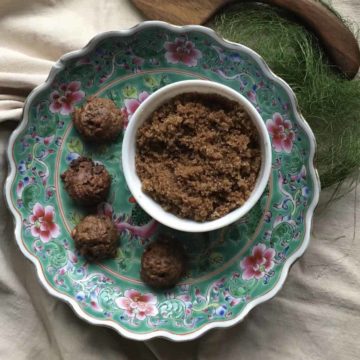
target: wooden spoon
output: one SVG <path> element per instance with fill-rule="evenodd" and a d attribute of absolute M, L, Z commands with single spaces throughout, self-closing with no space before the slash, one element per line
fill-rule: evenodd
<path fill-rule="evenodd" d="M 336 15 L 318 1 L 314 0 L 259 0 L 259 2 L 271 4 L 285 9 L 294 14 L 317 35 L 333 63 L 349 78 L 354 78 L 359 69 L 360 63 L 360 56 L 359 45 L 353 34 Z M 131 0 L 135 5 L 147 18 L 155 20 L 161 20 L 180 25 L 191 24 L 202 24 L 205 22 L 221 8 L 235 0 Z"/>

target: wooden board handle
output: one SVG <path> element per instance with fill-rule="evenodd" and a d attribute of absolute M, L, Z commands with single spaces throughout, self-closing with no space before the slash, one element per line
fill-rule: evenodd
<path fill-rule="evenodd" d="M 334 64 L 349 78 L 354 78 L 359 69 L 360 63 L 360 54 L 359 45 L 353 34 L 338 17 L 319 1 L 315 0 L 258 0 L 258 2 L 266 3 L 272 5 L 285 9 L 295 15 L 308 27 L 316 34 Z M 202 24 L 205 22 L 221 8 L 225 5 L 236 0 L 132 0 L 135 5 L 140 9 L 147 18 L 155 20 L 164 20 L 178 25 L 191 24 Z"/>
<path fill-rule="evenodd" d="M 263 2 L 278 6 L 285 9 L 294 14 L 317 35 L 325 50 L 333 62 L 347 77 L 351 78 L 355 77 L 359 69 L 360 63 L 360 56 L 359 45 L 353 34 L 337 16 L 322 4 L 318 1 L 306 0 L 299 0 L 295 1 L 287 0 L 264 0 Z"/>

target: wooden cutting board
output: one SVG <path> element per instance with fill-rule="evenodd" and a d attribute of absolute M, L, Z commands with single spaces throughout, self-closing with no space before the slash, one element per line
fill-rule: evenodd
<path fill-rule="evenodd" d="M 287 10 L 298 17 L 300 21 L 313 31 L 323 45 L 325 50 L 334 64 L 349 78 L 354 78 L 359 69 L 360 63 L 360 54 L 359 45 L 353 34 L 336 15 L 318 1 L 314 0 L 259 0 L 259 2 L 277 6 Z M 166 21 L 177 25 L 194 24 L 203 24 L 221 8 L 226 5 L 236 0 L 132 0 L 136 7 L 149 19 Z"/>

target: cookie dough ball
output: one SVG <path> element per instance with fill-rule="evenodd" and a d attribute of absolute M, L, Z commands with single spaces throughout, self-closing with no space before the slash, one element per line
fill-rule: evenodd
<path fill-rule="evenodd" d="M 85 205 L 95 205 L 105 200 L 109 192 L 111 184 L 111 177 L 105 167 L 99 164 L 95 164 L 91 159 L 84 157 L 79 157 L 71 162 L 69 169 L 64 172 L 61 176 L 65 187 L 71 198 L 78 203 Z"/>
<path fill-rule="evenodd" d="M 75 242 L 76 249 L 89 261 L 96 261 L 115 257 L 117 252 L 118 233 L 116 228 L 110 218 L 104 215 L 89 215 L 84 218 L 72 231 L 71 235 Z"/>
<path fill-rule="evenodd" d="M 73 122 L 75 127 L 85 140 L 89 142 L 99 143 L 103 143 L 114 140 L 119 135 L 122 130 L 124 121 L 124 116 L 121 111 L 112 100 L 103 98 L 91 97 L 82 108 L 76 109 L 73 115 Z"/>
<path fill-rule="evenodd" d="M 141 279 L 150 286 L 156 288 L 168 288 L 173 286 L 178 282 L 185 272 L 185 257 L 183 249 L 178 242 L 172 239 L 163 238 L 150 244 L 145 250 L 142 256 L 141 263 Z"/>

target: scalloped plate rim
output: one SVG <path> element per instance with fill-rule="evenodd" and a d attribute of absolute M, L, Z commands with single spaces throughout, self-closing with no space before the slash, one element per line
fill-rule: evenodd
<path fill-rule="evenodd" d="M 93 325 L 104 326 L 114 329 L 123 336 L 130 339 L 142 341 L 160 337 L 175 341 L 184 341 L 196 339 L 211 329 L 229 327 L 241 322 L 254 307 L 274 297 L 283 287 L 290 268 L 296 260 L 300 258 L 308 247 L 310 240 L 310 233 L 314 211 L 318 203 L 320 191 L 320 180 L 314 165 L 314 158 L 316 147 L 316 140 L 310 127 L 299 111 L 298 103 L 295 94 L 287 83 L 272 72 L 262 57 L 251 49 L 243 45 L 226 40 L 220 36 L 212 29 L 198 25 L 177 26 L 160 21 L 144 21 L 129 29 L 123 30 L 103 32 L 92 38 L 87 45 L 80 49 L 65 54 L 53 65 L 45 82 L 34 88 L 27 98 L 24 105 L 21 122 L 11 135 L 7 150 L 8 167 L 9 173 L 6 179 L 4 191 L 8 206 L 13 216 L 15 225 L 15 239 L 23 254 L 35 265 L 37 274 L 42 285 L 51 295 L 66 302 L 74 311 L 77 316 Z M 224 46 L 236 50 L 240 49 L 248 54 L 258 63 L 264 74 L 277 83 L 286 91 L 294 108 L 294 115 L 309 138 L 310 148 L 309 159 L 310 171 L 314 184 L 314 194 L 313 199 L 308 209 L 305 220 L 306 225 L 303 243 L 297 251 L 286 260 L 278 281 L 272 289 L 262 296 L 248 303 L 240 314 L 233 319 L 224 321 L 216 321 L 206 324 L 196 331 L 182 335 L 177 334 L 164 330 L 157 330 L 144 334 L 139 334 L 128 330 L 115 323 L 105 320 L 99 320 L 90 316 L 83 311 L 74 299 L 59 292 L 49 285 L 43 274 L 40 263 L 37 258 L 27 251 L 21 240 L 21 219 L 11 201 L 11 188 L 16 172 L 16 166 L 12 154 L 13 146 L 18 136 L 26 127 L 28 123 L 28 111 L 31 102 L 39 92 L 48 87 L 55 76 L 65 68 L 68 61 L 87 54 L 93 50 L 100 41 L 106 38 L 114 36 L 130 36 L 140 30 L 155 26 L 161 27 L 174 32 L 181 33 L 189 31 L 196 31 L 205 33 Z"/>

